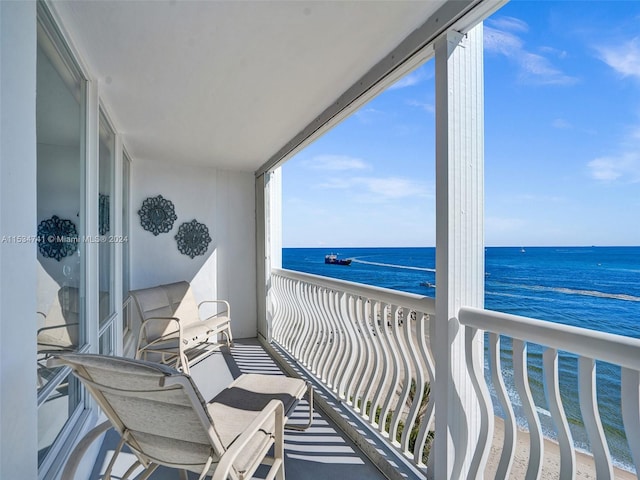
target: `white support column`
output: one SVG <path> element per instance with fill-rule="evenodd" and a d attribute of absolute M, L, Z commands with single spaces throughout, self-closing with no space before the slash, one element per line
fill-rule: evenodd
<path fill-rule="evenodd" d="M 264 337 L 267 342 L 271 342 L 271 324 L 272 306 L 270 298 L 271 269 L 282 267 L 282 214 L 281 199 L 282 195 L 281 178 L 281 168 L 269 171 L 256 178 L 256 207 L 257 223 L 256 228 L 257 236 L 258 262 L 257 269 L 258 283 L 257 287 L 258 323 L 258 333 Z"/>
<path fill-rule="evenodd" d="M 465 353 L 465 332 L 456 320 L 460 306 L 482 307 L 484 303 L 484 239 L 483 212 L 484 206 L 483 55 L 482 23 L 464 35 L 451 31 L 436 42 L 436 312 L 435 338 L 433 342 L 436 372 L 436 427 L 432 477 L 439 479 L 461 479 L 467 477 L 479 434 L 479 413 L 478 400 L 466 368 Z M 478 333 L 473 340 L 473 347 L 481 359 L 483 350 L 482 334 Z"/>
<path fill-rule="evenodd" d="M 267 187 L 267 195 L 268 201 L 267 210 L 267 228 L 270 262 L 270 270 L 275 268 L 282 269 L 282 179 L 281 168 L 277 168 L 269 172 Z"/>
<path fill-rule="evenodd" d="M 267 252 L 266 215 L 266 186 L 268 171 L 256 177 L 255 188 L 256 216 L 256 294 L 257 316 L 257 328 L 258 336 L 262 336 L 269 342 L 266 316 L 267 300 L 266 275 Z"/>
<path fill-rule="evenodd" d="M 37 181 L 36 176 L 37 159 L 36 154 L 36 2 L 0 2 L 0 240 L 0 272 L 0 479 L 37 479 L 38 423 L 36 392 L 36 290 L 37 247 L 35 239 L 37 225 L 36 208 Z"/>

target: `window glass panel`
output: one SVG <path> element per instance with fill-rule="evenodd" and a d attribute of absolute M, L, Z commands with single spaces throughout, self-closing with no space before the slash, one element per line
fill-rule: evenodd
<path fill-rule="evenodd" d="M 38 410 L 38 423 L 39 427 L 38 444 L 38 460 L 40 464 L 52 447 L 69 418 L 76 408 L 80 403 L 82 398 L 80 382 L 73 375 L 68 375 L 47 398 Z"/>
<path fill-rule="evenodd" d="M 85 83 L 75 68 L 65 49 L 51 38 L 43 26 L 38 24 L 36 120 L 37 134 L 37 227 L 37 290 L 37 311 L 34 316 L 37 323 L 37 361 L 39 466 L 44 459 L 73 412 L 81 405 L 81 396 L 76 382 L 61 371 L 46 368 L 47 358 L 56 353 L 74 351 L 86 343 L 85 327 L 84 246 L 81 241 L 84 231 L 82 200 L 83 190 Z"/>

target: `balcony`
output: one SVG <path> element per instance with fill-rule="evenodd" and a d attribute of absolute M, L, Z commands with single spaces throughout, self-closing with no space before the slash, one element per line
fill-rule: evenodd
<path fill-rule="evenodd" d="M 451 386 L 437 383 L 432 344 L 436 305 L 432 298 L 274 268 L 271 287 L 272 343 L 251 339 L 237 341 L 235 347 L 219 349 L 192 367 L 191 373 L 205 398 L 212 398 L 242 372 L 300 376 L 312 382 L 317 392 L 313 426 L 305 432 L 285 433 L 286 475 L 293 479 L 368 478 L 431 478 L 436 457 L 433 452 L 436 389 Z M 459 313 L 459 328 L 484 331 L 486 361 L 478 376 L 472 366 L 479 363 L 471 347 L 467 349 L 466 367 L 479 402 L 480 433 L 472 461 L 475 478 L 483 474 L 488 478 L 636 478 L 635 474 L 614 466 L 609 448 L 611 429 L 601 417 L 597 396 L 598 385 L 596 371 L 601 362 L 621 368 L 621 410 L 624 438 L 631 458 L 637 459 L 640 445 L 640 340 L 479 309 L 462 308 Z M 565 412 L 565 404 L 578 404 L 591 453 L 577 451 Z M 567 379 L 567 368 L 559 369 L 559 359 L 569 356 L 576 361 L 579 398 L 568 398 L 562 386 Z M 90 478 L 100 478 L 119 439 L 111 432 L 105 439 Z M 120 457 L 114 471 L 115 479 L 125 472 L 135 457 L 125 453 Z M 291 420 L 303 424 L 308 416 L 309 403 L 302 401 Z M 162 467 L 149 478 L 156 480 L 175 478 L 176 472 Z M 540 393 L 545 395 L 547 416 L 540 406 Z M 542 369 L 538 357 L 527 353 L 534 350 L 541 352 Z M 544 390 L 535 391 L 536 380 L 540 380 Z M 554 440 L 544 437 L 551 429 Z"/>

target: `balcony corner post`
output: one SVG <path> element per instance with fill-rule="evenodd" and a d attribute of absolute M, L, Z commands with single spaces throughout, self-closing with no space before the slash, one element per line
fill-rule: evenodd
<path fill-rule="evenodd" d="M 466 328 L 459 324 L 457 317 L 460 306 L 484 307 L 484 174 L 483 53 L 482 23 L 465 33 L 450 31 L 437 40 L 435 45 L 436 73 L 436 299 L 435 340 L 432 344 L 435 362 L 435 442 L 429 464 L 434 467 L 429 476 L 440 479 L 482 478 L 486 461 L 486 438 L 490 438 L 493 424 L 480 406 L 487 398 L 478 398 L 472 375 L 483 374 L 483 332 Z"/>

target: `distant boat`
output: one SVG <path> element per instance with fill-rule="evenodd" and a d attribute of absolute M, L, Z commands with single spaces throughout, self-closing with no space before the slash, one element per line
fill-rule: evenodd
<path fill-rule="evenodd" d="M 337 254 L 329 254 L 325 255 L 325 264 L 330 264 L 343 265 L 347 266 L 351 264 L 352 260 L 350 259 L 339 259 Z"/>
<path fill-rule="evenodd" d="M 436 285 L 430 282 L 424 281 L 426 282 L 421 282 L 420 285 L 429 288 L 435 288 Z"/>
<path fill-rule="evenodd" d="M 520 251 L 521 253 L 525 253 L 525 251 L 524 247 L 521 247 Z"/>

